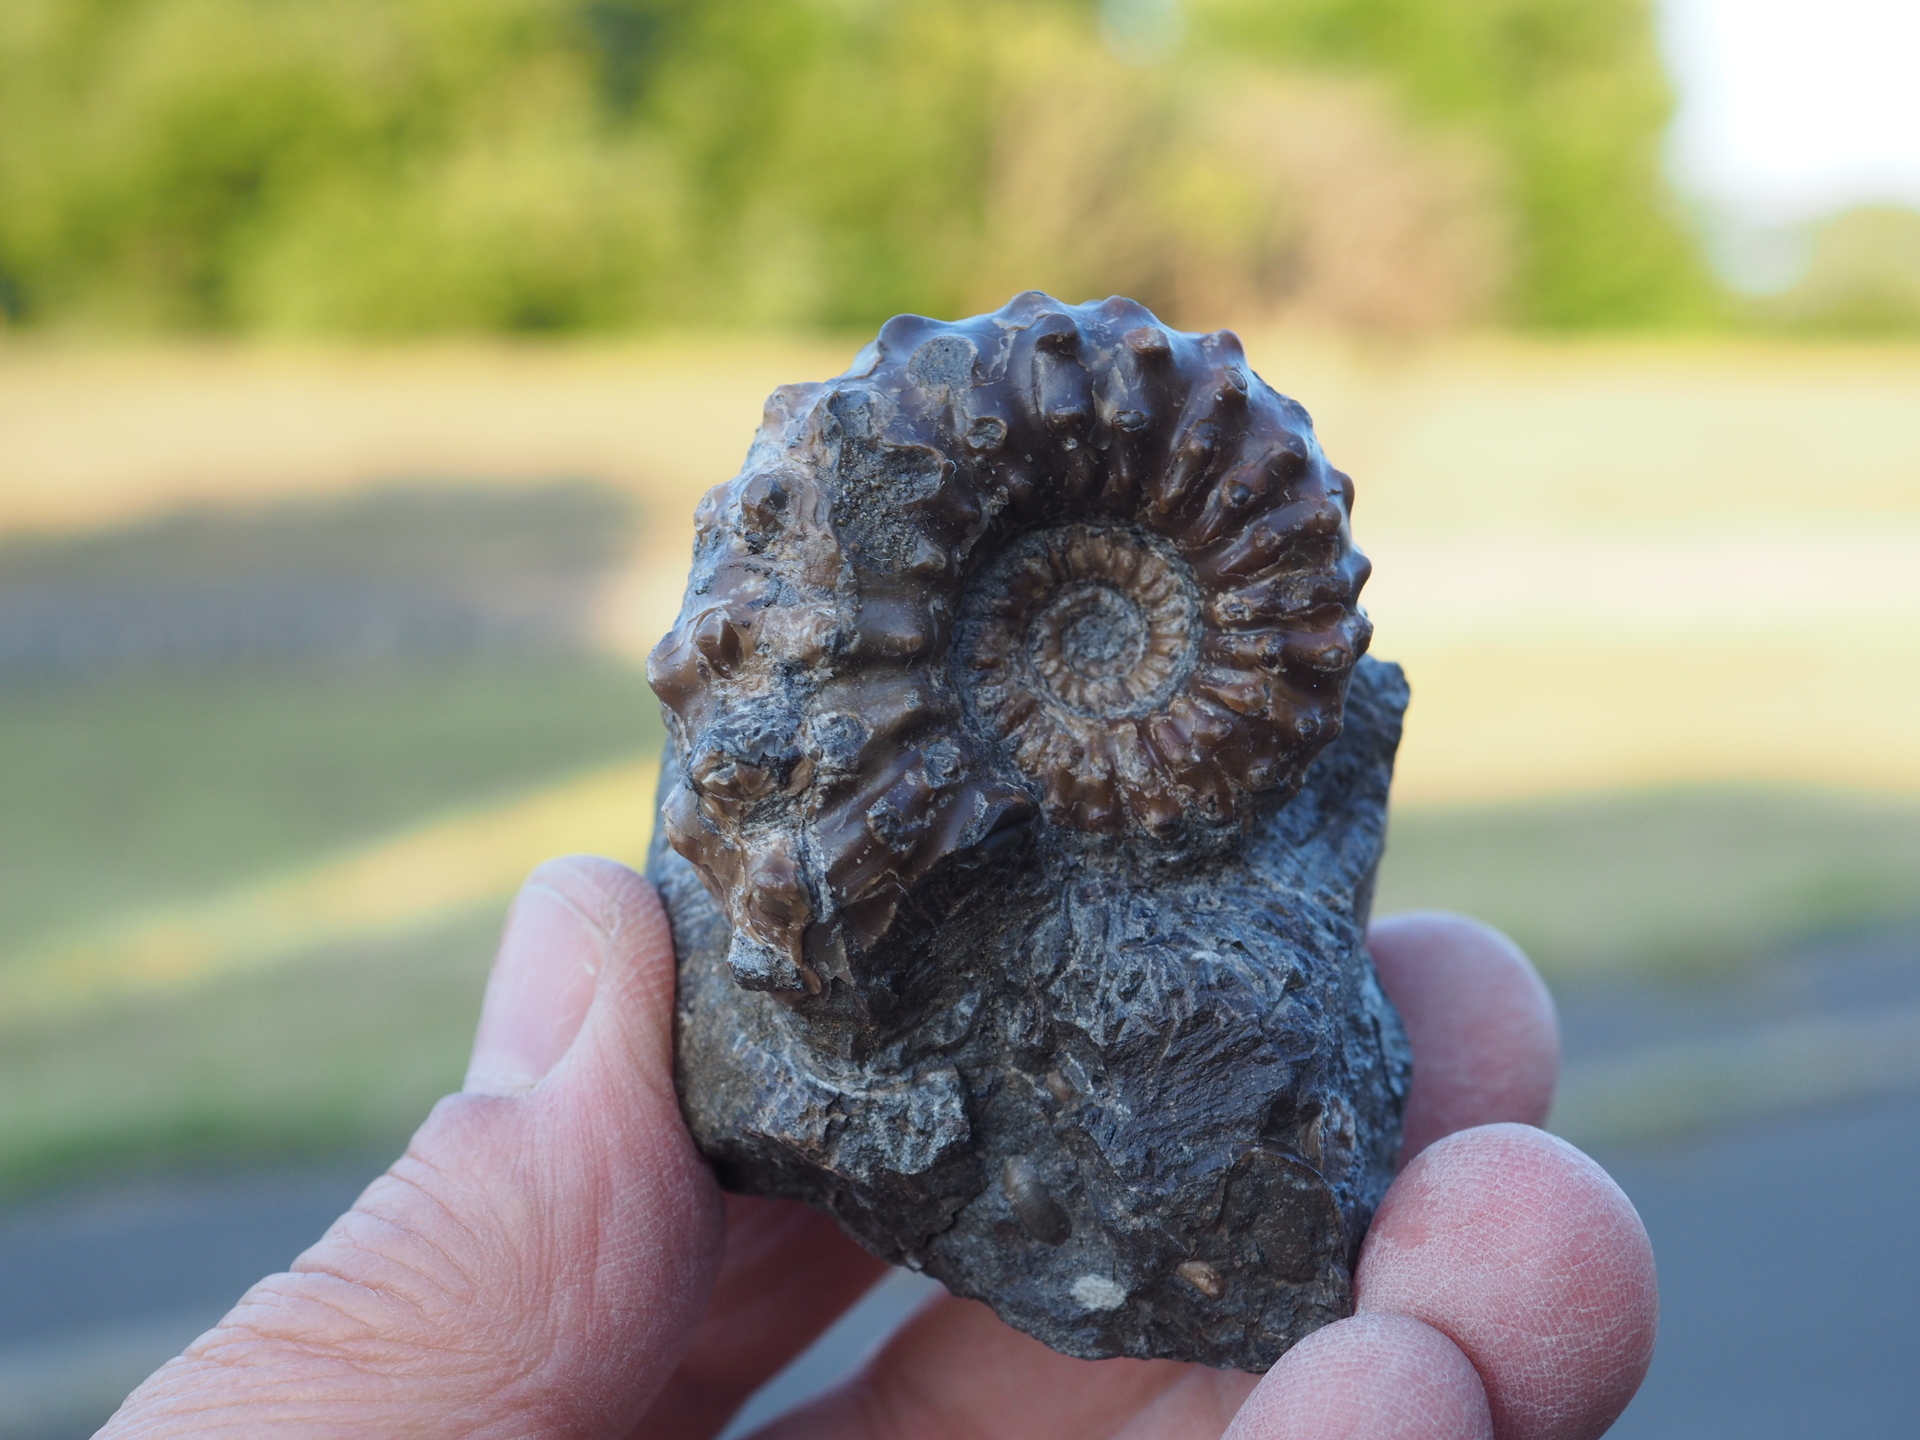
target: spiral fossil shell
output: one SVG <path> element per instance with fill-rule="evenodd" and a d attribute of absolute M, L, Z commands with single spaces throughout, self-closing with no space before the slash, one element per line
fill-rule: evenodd
<path fill-rule="evenodd" d="M 865 996 L 879 984 L 867 966 L 927 878 L 1046 834 L 1058 843 L 1179 849 L 1239 825 L 1252 795 L 1297 790 L 1308 765 L 1339 730 L 1348 678 L 1371 633 L 1356 600 L 1369 568 L 1350 540 L 1351 483 L 1322 456 L 1306 413 L 1253 374 L 1234 335 L 1174 332 L 1128 299 L 1070 307 L 1036 291 L 993 313 L 954 323 L 897 316 L 840 378 L 776 391 L 742 472 L 701 501 L 692 578 L 678 623 L 654 651 L 648 672 L 668 715 L 675 759 L 663 811 L 669 843 L 696 868 L 734 927 L 728 961 L 740 984 L 804 997 Z"/>
<path fill-rule="evenodd" d="M 1362 656 L 1369 629 L 1356 601 L 1367 567 L 1349 542 L 1350 483 L 1323 459 L 1304 411 L 1253 376 L 1232 335 L 1181 335 L 1126 299 L 1076 307 L 1028 293 L 997 313 L 950 324 L 901 316 L 836 380 L 776 391 L 741 474 L 702 501 L 687 599 L 649 667 L 671 731 L 651 873 L 666 903 L 676 946 L 675 1077 L 689 1128 L 725 1186 L 819 1205 L 879 1256 L 923 1270 L 1069 1355 L 1170 1357 L 1262 1371 L 1303 1335 L 1353 1310 L 1353 1264 L 1399 1147 L 1411 1055 L 1362 943 L 1407 688 L 1396 667 Z"/>

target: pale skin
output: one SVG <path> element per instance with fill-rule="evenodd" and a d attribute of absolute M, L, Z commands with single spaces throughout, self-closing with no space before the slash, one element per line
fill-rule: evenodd
<path fill-rule="evenodd" d="M 133 1393 L 102 1437 L 514 1437 L 518 1440 L 702 1440 L 879 1277 L 883 1268 L 821 1215 L 789 1203 L 723 1196 L 683 1126 L 671 1081 L 672 957 L 664 914 L 647 883 L 612 861 L 572 858 L 541 867 L 516 900 L 495 966 L 464 1091 L 439 1103 L 402 1157 L 290 1270 L 257 1283 L 222 1322 Z M 1385 986 L 1404 1014 L 1417 1059 L 1402 1170 L 1368 1236 L 1356 1277 L 1357 1314 L 1304 1340 L 1264 1377 L 1162 1361 L 1069 1360 L 1001 1324 L 984 1305 L 943 1297 L 922 1309 L 854 1381 L 761 1432 L 761 1440 L 1481 1440 L 1586 1440 L 1603 1432 L 1631 1397 L 1651 1357 L 1657 1306 L 1652 1254 L 1633 1207 L 1593 1161 L 1542 1131 L 1559 1057 L 1552 1002 L 1525 957 L 1498 933 L 1459 917 L 1423 913 L 1378 921 L 1368 938 Z"/>

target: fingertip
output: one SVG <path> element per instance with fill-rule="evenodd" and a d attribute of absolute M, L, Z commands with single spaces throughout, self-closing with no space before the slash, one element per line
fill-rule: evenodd
<path fill-rule="evenodd" d="M 725 1232 L 725 1207 L 715 1179 L 685 1124 L 675 1083 L 673 1026 L 677 968 L 670 921 L 657 888 L 630 867 L 606 857 L 578 854 L 543 862 L 528 879 L 563 893 L 596 934 L 601 963 L 599 982 L 576 1044 L 564 1060 L 566 1096 L 557 1096 L 573 1130 L 613 1135 L 630 1123 L 642 1133 L 624 1143 L 662 1159 L 670 1152 L 677 1158 L 671 1167 L 688 1187 L 716 1263 Z"/>
<path fill-rule="evenodd" d="M 530 875 L 526 885 L 546 884 L 566 895 L 607 939 L 629 949 L 656 952 L 664 948 L 671 955 L 670 932 L 662 903 L 653 885 L 630 867 L 609 858 L 585 853 L 553 858 L 540 864 Z"/>
<path fill-rule="evenodd" d="M 595 1001 L 582 1029 L 582 1050 L 599 1056 L 601 1063 L 623 1064 L 648 1091 L 678 1108 L 673 1079 L 673 1016 L 677 971 L 670 922 L 658 892 L 645 878 L 619 862 L 593 855 L 573 855 L 544 863 L 533 877 L 562 890 L 591 923 L 598 937 L 604 967 Z"/>
<path fill-rule="evenodd" d="M 1363 1436 L 1370 1440 L 1491 1440 L 1494 1431 L 1482 1382 L 1467 1358 L 1447 1337 L 1419 1320 L 1393 1314 L 1359 1314 L 1314 1332 L 1289 1350 L 1261 1381 L 1226 1433 L 1224 1440 L 1319 1440 L 1328 1436 Z"/>
<path fill-rule="evenodd" d="M 1367 942 L 1384 990 L 1401 1014 L 1416 1059 L 1401 1152 L 1403 1163 L 1444 1135 L 1475 1126 L 1503 1122 L 1542 1125 L 1550 1109 L 1559 1066 L 1560 1046 L 1557 1013 L 1549 990 L 1523 951 L 1499 930 L 1464 916 L 1430 910 L 1386 917 L 1371 925 Z"/>
<path fill-rule="evenodd" d="M 575 855 L 549 860 L 533 870 L 512 904 L 488 987 L 464 1091 L 509 1096 L 525 1094 L 558 1070 L 591 1072 L 590 1088 L 639 1084 L 653 1101 L 667 1102 L 677 1115 L 673 1078 L 673 1011 L 676 969 L 670 922 L 655 887 L 624 864 L 597 856 Z"/>
<path fill-rule="evenodd" d="M 1651 1360 L 1658 1313 L 1657 1281 L 1650 1242 L 1631 1202 L 1600 1166 L 1569 1144 L 1532 1127 L 1499 1123 L 1448 1136 L 1418 1155 L 1395 1182 L 1372 1223 L 1356 1275 L 1356 1301 L 1363 1312 L 1409 1315 L 1443 1332 L 1468 1356 L 1484 1383 L 1497 1434 L 1504 1440 L 1588 1440 L 1603 1433 L 1631 1400 Z"/>
<path fill-rule="evenodd" d="M 482 1011 L 463 1088 L 466 1093 L 505 1096 L 523 1095 L 545 1077 L 573 1044 L 594 998 L 602 965 L 602 939 L 590 918 L 567 892 L 560 873 L 537 870 L 522 886 L 509 909 L 487 983 Z"/>
<path fill-rule="evenodd" d="M 700 1314 L 724 1254 L 725 1205 L 717 1183 L 686 1126 L 674 1084 L 673 1021 L 676 969 L 669 918 L 654 886 L 627 865 L 595 855 L 568 855 L 544 862 L 530 875 L 521 894 L 548 893 L 574 916 L 583 946 L 592 952 L 597 982 L 574 1041 L 530 1099 L 534 1106 L 517 1118 L 549 1163 L 571 1172 L 582 1169 L 572 1157 L 596 1154 L 625 1175 L 621 1203 L 638 1217 L 627 1234 L 681 1276 L 667 1288 L 681 1301 L 698 1296 L 692 1315 Z M 692 1321 L 672 1338 L 676 1354 L 691 1340 Z"/>

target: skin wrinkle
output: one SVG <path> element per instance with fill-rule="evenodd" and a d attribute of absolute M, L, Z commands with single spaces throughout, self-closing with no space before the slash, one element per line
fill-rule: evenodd
<path fill-rule="evenodd" d="M 355 1293 L 355 1298 L 378 1298 L 377 1291 L 361 1282 L 325 1271 L 314 1271 L 312 1283 L 304 1282 L 290 1272 L 268 1277 L 257 1283 L 234 1312 L 265 1310 L 270 1318 L 290 1306 L 330 1311 L 355 1328 L 371 1330 L 360 1309 L 342 1300 L 333 1299 L 323 1292 L 330 1283 Z M 235 1322 L 230 1317 L 194 1345 L 205 1345 L 209 1337 L 245 1330 L 258 1340 L 278 1343 L 290 1338 L 286 1334 L 270 1330 L 261 1322 L 245 1321 Z"/>
<path fill-rule="evenodd" d="M 261 1348 L 275 1350 L 286 1343 L 287 1337 L 242 1325 L 223 1325 L 190 1345 L 182 1357 L 185 1362 L 243 1373 L 250 1379 L 258 1373 L 254 1363 Z M 324 1351 L 311 1346 L 300 1346 L 298 1352 L 316 1368 L 341 1371 L 354 1376 L 378 1376 L 379 1368 L 371 1363 L 371 1357 L 356 1356 L 343 1349 L 331 1347 Z M 344 1318 L 358 1319 L 341 1313 Z"/>
<path fill-rule="evenodd" d="M 473 1346 L 423 1345 L 409 1333 L 387 1334 L 358 1307 L 338 1302 L 308 1285 L 297 1294 L 269 1290 L 276 1323 L 241 1321 L 248 1339 L 242 1342 L 242 1352 L 231 1359 L 252 1362 L 260 1350 L 272 1355 L 288 1349 L 313 1364 L 334 1365 L 369 1376 L 406 1374 L 424 1349 L 453 1358 L 472 1352 Z M 225 1322 L 189 1350 L 189 1354 L 204 1353 L 224 1335 L 234 1333 Z M 342 1323 L 331 1328 L 323 1321 L 330 1315 Z M 315 1324 L 315 1311 L 322 1315 L 322 1323 Z"/>
<path fill-rule="evenodd" d="M 562 1316 L 542 1334 L 540 1362 L 529 1367 L 526 1383 L 532 1388 L 563 1391 L 577 1387 L 579 1378 L 572 1373 L 579 1361 L 575 1332 L 599 1319 L 618 1319 L 620 1330 L 634 1335 L 635 1349 L 643 1352 L 672 1345 L 671 1326 L 675 1317 L 662 1314 L 660 1308 L 633 1304 L 608 1305 L 602 1300 L 609 1292 L 624 1295 L 632 1291 L 632 1270 L 617 1258 L 608 1258 L 586 1269 L 581 1293 L 564 1306 L 566 1310 L 580 1312 L 578 1323 L 568 1324 Z"/>
<path fill-rule="evenodd" d="M 641 1167 L 643 1187 L 657 1188 L 668 1203 L 635 1207 L 630 1187 L 617 1182 L 611 1173 L 599 1178 L 599 1201 L 606 1210 L 621 1215 L 622 1224 L 599 1233 L 601 1246 L 611 1245 L 617 1255 L 629 1246 L 637 1261 L 660 1255 L 675 1256 L 684 1252 L 677 1242 L 688 1210 L 708 1208 L 717 1222 L 725 1217 L 718 1191 L 690 1139 L 681 1130 L 670 1147 L 673 1166 Z M 611 1129 L 591 1138 L 609 1147 L 623 1143 L 626 1137 Z M 677 1122 L 677 1108 L 670 1112 Z"/>
<path fill-rule="evenodd" d="M 377 1185 L 403 1188 L 454 1230 L 449 1238 L 434 1237 L 418 1221 L 387 1211 L 385 1194 L 370 1202 L 367 1195 L 324 1237 L 418 1277 L 430 1294 L 437 1294 L 453 1307 L 469 1304 L 485 1289 L 481 1280 L 459 1259 L 457 1241 L 464 1240 L 470 1245 L 481 1244 L 484 1237 L 464 1220 L 460 1213 L 407 1171 L 404 1161 L 389 1171 Z M 401 1257 L 401 1252 L 417 1249 L 442 1263 L 460 1282 L 458 1287 L 449 1284 L 442 1274 L 430 1271 L 418 1260 Z M 327 1273 L 344 1280 L 339 1270 L 308 1258 L 312 1250 L 295 1259 L 291 1273 Z M 388 1280 L 379 1287 L 382 1300 L 396 1294 L 410 1301 L 421 1318 L 427 1318 L 426 1296 L 397 1291 Z M 380 1232 L 378 1238 L 360 1234 L 364 1227 Z M 407 1159 L 416 1164 L 426 1163 L 410 1155 Z M 438 1173 L 439 1167 L 427 1163 L 425 1167 Z"/>
<path fill-rule="evenodd" d="M 259 1343 L 282 1345 L 291 1343 L 310 1357 L 323 1363 L 330 1359 L 363 1373 L 382 1374 L 416 1366 L 421 1351 L 464 1362 L 463 1371 L 486 1376 L 493 1392 L 500 1396 L 538 1367 L 530 1359 L 508 1375 L 500 1375 L 496 1347 L 485 1344 L 456 1347 L 430 1341 L 393 1338 L 385 1340 L 385 1354 L 367 1354 L 361 1348 L 364 1338 L 380 1338 L 377 1324 L 358 1305 L 337 1301 L 323 1292 L 338 1285 L 351 1291 L 355 1301 L 369 1301 L 382 1308 L 396 1300 L 410 1307 L 429 1337 L 438 1334 L 438 1319 L 418 1296 L 405 1293 L 393 1285 L 389 1274 L 377 1285 L 366 1283 L 332 1265 L 302 1264 L 283 1278 L 298 1284 L 263 1282 L 248 1310 L 257 1309 L 259 1300 L 269 1298 L 279 1307 L 293 1306 L 304 1312 L 318 1306 L 336 1313 L 353 1333 L 327 1335 L 325 1355 L 317 1352 L 299 1336 L 253 1328 Z M 482 1288 L 442 1244 L 418 1235 L 412 1227 L 399 1227 L 410 1239 L 424 1240 L 431 1250 L 452 1264 L 473 1293 L 463 1300 L 448 1294 L 444 1285 L 414 1264 L 399 1260 L 381 1246 L 369 1246 L 357 1239 L 340 1235 L 355 1253 L 417 1275 L 451 1302 L 451 1309 L 464 1309 Z M 201 1350 L 228 1328 L 225 1324 L 194 1348 Z M 448 1206 L 437 1207 L 450 1220 L 457 1221 L 457 1214 Z M 541 1363 L 550 1363 L 555 1357 L 549 1355 Z"/>
<path fill-rule="evenodd" d="M 405 1379 L 419 1373 L 419 1360 L 424 1354 L 439 1357 L 460 1376 L 485 1377 L 500 1367 L 493 1346 L 484 1343 L 484 1335 L 465 1339 L 408 1331 L 386 1337 L 380 1347 L 348 1335 L 320 1346 L 310 1343 L 299 1347 L 303 1356 L 322 1361 L 335 1361 L 383 1379 Z M 324 1305 L 324 1299 L 302 1300 L 295 1310 Z M 275 1337 L 280 1344 L 298 1344 L 297 1337 L 284 1334 Z M 350 1315 L 357 1324 L 362 1319 L 357 1315 Z"/>
<path fill-rule="evenodd" d="M 173 1364 L 182 1372 L 225 1369 L 227 1379 L 243 1388 L 262 1390 L 283 1421 L 290 1415 L 309 1414 L 333 1405 L 352 1406 L 352 1389 L 340 1396 L 342 1374 L 351 1382 L 363 1386 L 369 1378 L 389 1386 L 393 1378 L 339 1355 L 324 1355 L 308 1350 L 297 1353 L 304 1363 L 296 1376 L 288 1376 L 284 1362 L 271 1373 L 254 1364 L 232 1365 L 218 1355 L 199 1356 L 192 1354 Z M 192 1433 L 201 1433 L 197 1426 Z"/>
<path fill-rule="evenodd" d="M 296 1302 L 310 1299 L 315 1303 L 324 1303 L 316 1291 L 325 1284 L 330 1283 L 346 1289 L 368 1304 L 382 1304 L 389 1298 L 382 1287 L 335 1268 L 316 1263 L 302 1267 L 297 1257 L 293 1268 L 257 1283 L 254 1289 L 285 1302 Z M 430 1321 L 434 1318 L 416 1304 L 419 1319 Z M 345 1302 L 328 1302 L 344 1313 L 348 1312 Z"/>

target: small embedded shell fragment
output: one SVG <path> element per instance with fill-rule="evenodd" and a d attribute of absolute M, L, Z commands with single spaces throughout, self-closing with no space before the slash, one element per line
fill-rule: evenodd
<path fill-rule="evenodd" d="M 1180 1278 L 1208 1299 L 1218 1300 L 1226 1294 L 1226 1281 L 1215 1266 L 1200 1260 L 1187 1260 L 1176 1266 L 1176 1272 Z"/>
<path fill-rule="evenodd" d="M 1001 1183 L 1011 1208 L 1022 1226 L 1032 1237 L 1050 1245 L 1057 1245 L 1066 1241 L 1072 1233 L 1071 1219 L 1048 1190 L 1031 1161 L 1023 1156 L 1012 1156 L 1005 1161 L 1001 1170 Z"/>

